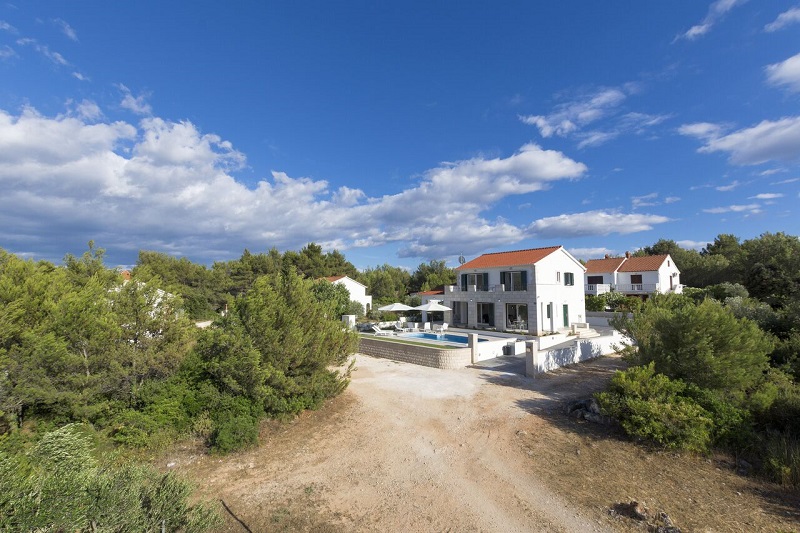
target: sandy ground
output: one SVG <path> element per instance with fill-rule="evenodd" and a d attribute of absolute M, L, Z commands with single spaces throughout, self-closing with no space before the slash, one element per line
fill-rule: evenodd
<path fill-rule="evenodd" d="M 269 423 L 263 428 L 260 448 L 223 458 L 205 455 L 202 450 L 181 449 L 164 459 L 197 482 L 202 496 L 220 501 L 227 519 L 225 531 L 575 531 L 647 531 L 647 524 L 611 514 L 614 504 L 635 499 L 643 503 L 653 517 L 663 510 L 685 531 L 800 531 L 797 498 L 735 474 L 722 459 L 685 457 L 647 452 L 618 438 L 612 430 L 569 419 L 562 412 L 566 400 L 590 397 L 622 364 L 618 358 L 603 358 L 533 380 L 506 370 L 511 367 L 472 368 L 444 371 L 358 355 L 349 390 L 316 412 L 306 413 L 290 423 Z"/>

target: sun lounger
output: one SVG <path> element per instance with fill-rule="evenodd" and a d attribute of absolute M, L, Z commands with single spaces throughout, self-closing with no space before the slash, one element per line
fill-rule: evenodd
<path fill-rule="evenodd" d="M 388 330 L 383 330 L 381 329 L 376 325 L 371 326 L 371 327 L 375 336 L 389 336 L 394 335 L 394 331 Z"/>

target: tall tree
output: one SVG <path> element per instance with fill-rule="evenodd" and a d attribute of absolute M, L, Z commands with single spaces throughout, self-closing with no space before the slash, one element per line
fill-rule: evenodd
<path fill-rule="evenodd" d="M 421 263 L 411 277 L 409 288 L 410 292 L 416 292 L 430 290 L 440 286 L 456 284 L 456 273 L 454 269 L 447 267 L 446 261 L 442 260 L 432 260 L 427 263 Z"/>

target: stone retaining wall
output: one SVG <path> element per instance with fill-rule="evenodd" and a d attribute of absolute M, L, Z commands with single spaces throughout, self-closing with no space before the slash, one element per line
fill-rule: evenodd
<path fill-rule="evenodd" d="M 362 336 L 360 340 L 359 352 L 366 355 L 441 369 L 456 369 L 463 368 L 471 364 L 471 348 L 443 349 L 400 343 L 389 340 Z"/>

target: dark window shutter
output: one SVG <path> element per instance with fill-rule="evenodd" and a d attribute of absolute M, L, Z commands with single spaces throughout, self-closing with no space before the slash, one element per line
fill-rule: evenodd
<path fill-rule="evenodd" d="M 523 270 L 522 272 L 521 270 L 521 278 L 522 290 L 527 290 L 527 271 Z"/>

